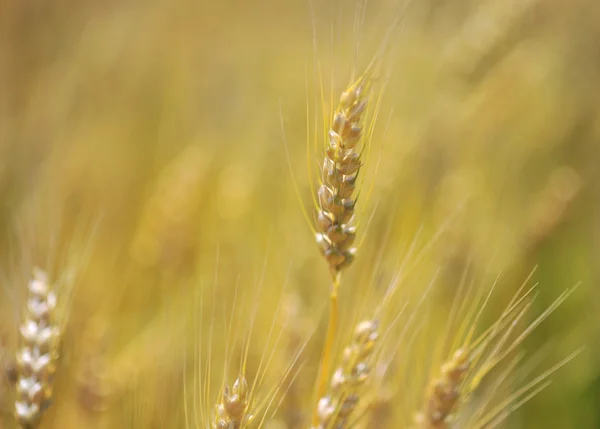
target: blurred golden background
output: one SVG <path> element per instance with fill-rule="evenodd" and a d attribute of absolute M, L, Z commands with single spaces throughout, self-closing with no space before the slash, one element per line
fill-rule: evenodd
<path fill-rule="evenodd" d="M 42 2 L 5 0 L 0 3 L 0 253 L 4 294 L 0 295 L 1 334 L 5 367 L 17 341 L 17 325 L 29 270 L 53 254 L 52 266 L 88 255 L 75 284 L 54 402 L 42 427 L 177 427 L 174 416 L 182 413 L 181 372 L 200 319 L 213 320 L 210 302 L 217 303 L 217 320 L 239 289 L 238 311 L 250 314 L 253 302 L 262 301 L 255 326 L 259 355 L 284 285 L 297 299 L 285 308 L 308 319 L 301 337 L 321 323 L 329 286 L 327 268 L 319 254 L 300 205 L 312 216 L 311 189 L 321 154 L 314 150 L 313 127 L 322 125 L 320 85 L 324 85 L 326 108 L 365 66 L 377 50 L 386 31 L 405 5 L 397 0 L 293 1 L 67 1 Z M 600 303 L 598 257 L 600 249 L 600 5 L 591 0 L 461 0 L 455 1 L 413 0 L 391 40 L 386 62 L 390 77 L 381 89 L 381 104 L 358 201 L 360 249 L 342 297 L 342 311 L 348 317 L 358 310 L 354 293 L 372 296 L 364 302 L 376 302 L 375 283 L 387 283 L 416 235 L 424 247 L 441 226 L 443 231 L 417 268 L 413 287 L 418 289 L 439 272 L 432 306 L 449 305 L 465 268 L 488 287 L 500 272 L 504 283 L 496 294 L 507 299 L 537 265 L 532 281 L 539 282 L 538 312 L 548 306 L 563 290 L 581 282 L 574 294 L 534 333 L 527 344 L 545 368 L 584 345 L 584 352 L 553 376 L 554 383 L 510 417 L 510 428 L 600 428 Z M 113 377 L 128 385 L 126 374 L 136 373 L 142 387 L 132 386 L 136 423 L 126 423 L 128 410 L 97 414 L 101 370 L 89 364 L 114 367 Z M 1 427 L 13 427 L 9 382 L 0 386 Z M 187 311 L 205 294 L 204 315 Z M 506 301 L 489 304 L 496 315 Z M 318 358 L 316 345 L 308 353 Z M 169 349 L 169 360 L 159 351 Z"/>

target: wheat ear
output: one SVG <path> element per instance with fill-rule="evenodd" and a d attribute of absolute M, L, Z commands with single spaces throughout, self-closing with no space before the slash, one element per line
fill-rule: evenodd
<path fill-rule="evenodd" d="M 311 429 L 344 429 L 349 427 L 348 422 L 360 399 L 359 390 L 368 378 L 371 372 L 371 363 L 373 359 L 375 346 L 379 336 L 378 323 L 372 319 L 360 322 L 355 329 L 352 341 L 343 351 L 341 365 L 334 371 L 325 395 L 319 398 L 317 408 L 316 417 Z"/>
<path fill-rule="evenodd" d="M 356 182 L 361 165 L 360 154 L 356 149 L 363 135 L 360 119 L 367 106 L 365 96 L 368 81 L 366 77 L 362 77 L 343 92 L 341 96 L 339 105 L 335 112 L 332 124 L 328 134 L 328 141 L 321 173 L 321 184 L 318 190 L 318 201 L 317 226 L 319 231 L 316 235 L 316 240 L 328 264 L 334 279 L 342 268 L 346 267 L 353 261 L 356 250 L 353 246 L 356 234 L 356 227 L 351 225 L 354 215 Z"/>
<path fill-rule="evenodd" d="M 225 386 L 219 402 L 216 407 L 215 417 L 212 426 L 213 429 L 238 429 L 246 427 L 252 418 L 252 415 L 248 413 L 250 392 L 248 384 L 244 376 L 240 375 L 234 383 L 230 392 L 229 386 Z"/>
<path fill-rule="evenodd" d="M 353 246 L 356 234 L 356 227 L 352 225 L 356 200 L 355 195 L 356 183 L 361 165 L 360 152 L 356 149 L 363 136 L 361 117 L 367 106 L 367 97 L 373 62 L 364 74 L 342 93 L 339 104 L 334 114 L 331 127 L 328 132 L 328 139 L 321 174 L 321 183 L 318 190 L 317 225 L 316 241 L 329 266 L 333 281 L 331 290 L 328 329 L 321 362 L 320 376 L 317 385 L 317 396 L 323 396 L 328 378 L 328 368 L 331 351 L 337 331 L 337 297 L 340 281 L 340 271 L 353 261 L 356 250 Z M 315 414 L 312 421 L 316 421 Z"/>
<path fill-rule="evenodd" d="M 443 364 L 439 376 L 431 381 L 427 391 L 422 410 L 417 413 L 415 417 L 415 429 L 445 429 L 449 428 L 449 420 L 456 410 L 461 397 L 460 390 L 461 385 L 469 370 L 470 364 L 470 359 L 469 352 L 463 348 L 459 348 L 450 359 Z"/>
<path fill-rule="evenodd" d="M 54 320 L 54 311 L 56 307 L 56 295 L 50 289 L 46 272 L 36 268 L 28 286 L 28 300 L 24 319 L 20 329 L 20 337 L 21 345 L 16 354 L 17 374 L 15 409 L 15 417 L 23 428 L 32 428 L 37 426 L 44 410 L 49 406 L 52 396 L 52 383 L 59 354 L 60 331 Z"/>

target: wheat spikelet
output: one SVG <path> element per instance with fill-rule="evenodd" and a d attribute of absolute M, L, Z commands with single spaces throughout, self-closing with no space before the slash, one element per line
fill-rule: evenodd
<path fill-rule="evenodd" d="M 342 429 L 348 427 L 347 423 L 357 405 L 360 398 L 358 390 L 367 380 L 371 371 L 371 364 L 375 346 L 379 336 L 378 323 L 372 320 L 366 320 L 359 323 L 355 329 L 352 342 L 343 350 L 342 363 L 334 372 L 330 381 L 328 389 L 325 395 L 318 400 L 316 418 L 311 429 Z"/>
<path fill-rule="evenodd" d="M 463 348 L 459 348 L 450 359 L 443 364 L 439 376 L 431 381 L 427 391 L 423 409 L 415 416 L 415 429 L 445 429 L 449 428 L 449 420 L 453 413 L 456 409 L 461 397 L 460 392 L 460 387 L 469 369 L 469 361 L 470 357 L 468 351 Z"/>
<path fill-rule="evenodd" d="M 328 134 L 328 143 L 321 172 L 321 184 L 318 190 L 317 229 L 316 240 L 329 266 L 331 272 L 334 277 L 353 261 L 356 250 L 353 246 L 357 229 L 352 224 L 356 199 L 354 194 L 358 175 L 361 164 L 360 153 L 356 149 L 363 136 L 363 132 L 360 120 L 367 106 L 366 94 L 368 90 L 368 80 L 364 75 L 342 93 L 339 105 L 335 111 L 332 124 Z"/>
<path fill-rule="evenodd" d="M 214 420 L 212 424 L 212 429 L 239 429 L 245 427 L 252 420 L 252 415 L 248 413 L 249 401 L 249 397 L 250 393 L 248 384 L 244 376 L 240 375 L 234 383 L 231 389 L 226 385 L 223 390 L 220 401 L 216 406 L 216 410 Z"/>
<path fill-rule="evenodd" d="M 50 289 L 46 273 L 39 269 L 35 269 L 28 286 L 29 295 L 25 317 L 20 328 L 20 336 L 21 346 L 16 355 L 17 369 L 16 397 L 14 414 L 17 420 L 23 428 L 36 427 L 43 412 L 49 405 L 52 398 L 52 382 L 59 353 L 58 349 L 61 333 L 54 320 L 54 312 L 56 305 L 56 295 Z"/>

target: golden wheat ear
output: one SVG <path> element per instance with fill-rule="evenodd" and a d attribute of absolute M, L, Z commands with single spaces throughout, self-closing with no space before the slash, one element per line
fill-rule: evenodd
<path fill-rule="evenodd" d="M 47 274 L 40 269 L 34 269 L 33 276 L 28 285 L 28 297 L 26 310 L 20 329 L 20 345 L 16 355 L 17 371 L 16 394 L 14 413 L 16 419 L 22 427 L 27 428 L 37 427 L 44 411 L 50 405 L 52 398 L 52 384 L 59 355 L 60 330 L 55 321 L 55 311 L 57 300 L 55 293 L 51 289 Z"/>
<path fill-rule="evenodd" d="M 356 237 L 355 210 L 357 195 L 357 180 L 362 164 L 361 156 L 371 136 L 374 120 L 364 129 L 363 116 L 374 116 L 367 114 L 373 76 L 378 61 L 374 60 L 360 78 L 348 86 L 341 95 L 326 136 L 323 162 L 320 173 L 320 185 L 317 192 L 316 204 L 316 241 L 328 265 L 333 282 L 330 294 L 330 304 L 328 328 L 320 366 L 320 373 L 317 382 L 317 398 L 324 395 L 329 377 L 329 361 L 337 330 L 337 302 L 342 270 L 351 264 L 356 254 L 354 243 Z"/>
<path fill-rule="evenodd" d="M 212 426 L 213 429 L 238 429 L 246 427 L 253 417 L 249 412 L 249 397 L 250 393 L 248 384 L 244 376 L 240 375 L 234 383 L 231 389 L 226 385 L 223 390 L 220 400 L 216 406 L 216 410 Z"/>
<path fill-rule="evenodd" d="M 440 375 L 432 380 L 427 390 L 426 396 L 422 410 L 417 413 L 415 417 L 415 429 L 445 429 L 450 427 L 449 419 L 455 411 L 461 398 L 461 385 L 470 368 L 470 359 L 469 352 L 462 348 L 457 350 L 451 358 L 442 365 Z"/>
<path fill-rule="evenodd" d="M 361 389 L 369 378 L 375 353 L 375 348 L 379 335 L 378 323 L 373 320 L 366 320 L 361 322 L 356 326 L 352 340 L 343 350 L 340 364 L 334 371 L 325 394 L 318 399 L 315 414 L 311 428 L 316 429 L 338 428 L 343 429 L 351 426 L 349 423 L 353 417 L 354 412 L 361 398 Z"/>
<path fill-rule="evenodd" d="M 368 76 L 363 76 L 342 93 L 338 107 L 335 112 L 328 137 L 321 174 L 321 184 L 318 190 L 317 229 L 316 240 L 328 264 L 333 277 L 337 276 L 341 269 L 347 266 L 353 261 L 356 250 L 353 246 L 357 230 L 352 224 L 356 199 L 355 192 L 357 179 L 361 165 L 361 156 L 357 148 L 363 137 L 361 118 L 366 109 L 369 83 Z"/>

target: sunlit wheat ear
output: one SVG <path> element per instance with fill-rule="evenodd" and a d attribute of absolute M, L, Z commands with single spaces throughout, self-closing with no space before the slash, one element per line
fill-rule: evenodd
<path fill-rule="evenodd" d="M 61 333 L 55 320 L 56 296 L 52 290 L 46 273 L 39 269 L 35 269 L 28 286 L 28 297 L 27 306 L 20 329 L 20 346 L 16 353 L 17 371 L 16 396 L 14 413 L 17 420 L 23 428 L 33 428 L 37 426 L 44 411 L 50 404 L 52 397 L 52 384 L 59 355 L 59 345 Z"/>
<path fill-rule="evenodd" d="M 551 305 L 530 323 L 525 323 L 525 319 L 532 307 L 534 286 L 523 293 L 526 281 L 514 296 L 499 318 L 476 339 L 472 339 L 479 317 L 483 312 L 491 294 L 482 305 L 474 319 L 467 318 L 471 324 L 462 345 L 454 351 L 452 355 L 430 379 L 420 409 L 415 416 L 413 424 L 414 429 L 445 429 L 458 425 L 471 428 L 492 427 L 507 417 L 509 413 L 519 407 L 545 387 L 551 374 L 574 357 L 579 351 L 575 352 L 540 376 L 516 386 L 512 385 L 515 380 L 515 371 L 521 363 L 522 356 L 514 352 L 539 324 L 543 322 L 569 295 L 569 290 L 564 293 Z"/>
<path fill-rule="evenodd" d="M 355 192 L 357 179 L 361 165 L 361 157 L 357 147 L 363 138 L 363 127 L 360 119 L 367 107 L 369 87 L 368 76 L 363 76 L 342 93 L 339 104 L 334 114 L 328 137 L 321 174 L 321 183 L 318 190 L 317 229 L 316 240 L 328 264 L 333 277 L 353 261 L 356 250 L 353 246 L 357 230 L 352 224 L 355 210 L 356 198 Z"/>
<path fill-rule="evenodd" d="M 327 135 L 327 141 L 321 175 L 321 183 L 317 192 L 317 226 L 316 241 L 328 264 L 333 281 L 331 290 L 328 329 L 322 355 L 320 375 L 317 384 L 317 396 L 323 395 L 329 374 L 329 360 L 337 329 L 337 297 L 340 280 L 340 272 L 352 262 L 357 250 L 353 246 L 357 231 L 353 224 L 356 200 L 355 190 L 361 163 L 360 152 L 356 148 L 364 138 L 361 117 L 367 108 L 369 88 L 372 76 L 372 68 L 377 62 L 373 62 L 362 76 L 342 93 L 339 104 L 333 116 L 333 120 Z M 370 129 L 366 134 L 370 135 Z"/>
<path fill-rule="evenodd" d="M 355 329 L 353 337 L 349 345 L 344 348 L 340 364 L 334 371 L 325 394 L 318 401 L 314 420 L 311 429 L 321 429 L 334 428 L 341 429 L 349 427 L 348 423 L 353 416 L 353 412 L 361 399 L 360 392 L 370 375 L 375 353 L 375 347 L 379 336 L 378 323 L 372 320 L 366 320 L 359 323 Z"/>
<path fill-rule="evenodd" d="M 455 410 L 460 399 L 461 391 L 461 385 L 469 369 L 470 361 L 470 357 L 468 351 L 464 349 L 459 349 L 454 354 L 451 359 L 444 363 L 441 369 L 439 376 L 432 380 L 427 390 L 425 402 L 423 410 L 416 414 L 414 427 L 417 429 L 444 429 L 449 428 L 449 418 Z"/>
<path fill-rule="evenodd" d="M 249 412 L 249 386 L 244 376 L 240 375 L 236 380 L 231 388 L 226 385 L 223 390 L 220 400 L 216 406 L 215 415 L 212 425 L 212 429 L 238 429 L 246 427 L 253 417 Z"/>

